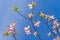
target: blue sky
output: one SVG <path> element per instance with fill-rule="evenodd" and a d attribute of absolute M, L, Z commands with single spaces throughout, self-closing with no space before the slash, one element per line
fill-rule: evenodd
<path fill-rule="evenodd" d="M 14 40 L 13 36 L 11 35 L 8 36 L 8 37 L 3 36 L 4 31 L 7 29 L 7 25 L 12 23 L 11 23 L 16 22 L 17 24 L 16 24 L 16 29 L 18 31 L 18 34 L 16 36 L 18 40 L 40 40 L 37 37 L 34 37 L 34 35 L 30 35 L 28 36 L 25 34 L 25 32 L 24 32 L 24 26 L 28 26 L 28 25 L 31 25 L 31 29 L 33 31 L 33 28 L 32 25 L 30 21 L 26 19 L 23 18 L 24 18 L 17 14 L 17 12 L 15 12 L 12 10 L 13 6 L 17 6 L 19 8 L 19 12 L 21 12 L 25 16 L 27 17 L 27 14 L 29 14 L 31 12 L 31 10 L 30 11 L 28 6 L 29 3 L 33 2 L 33 1 L 36 2 L 36 6 L 34 10 L 34 14 L 35 16 L 33 18 L 35 21 L 38 21 L 39 20 L 40 21 L 41 19 L 39 19 L 39 17 L 37 16 L 39 11 L 41 11 L 44 12 L 45 14 L 49 14 L 49 15 L 55 15 L 56 19 L 58 19 L 58 22 L 60 22 L 60 0 L 0 0 L 0 38 L 1 40 Z M 47 35 L 46 35 L 49 32 L 49 29 L 46 27 L 46 25 L 43 23 L 43 21 L 42 21 L 41 26 L 37 29 L 39 33 L 39 35 L 41 36 L 42 40 L 52 40 L 53 39 L 53 35 L 51 35 L 50 37 L 47 37 Z M 43 24 L 44 24 L 44 25 Z M 45 26 L 44 25 L 45 25 Z"/>

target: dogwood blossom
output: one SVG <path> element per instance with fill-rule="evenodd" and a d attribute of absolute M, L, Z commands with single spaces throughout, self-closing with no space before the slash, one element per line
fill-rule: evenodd
<path fill-rule="evenodd" d="M 47 35 L 49 38 L 51 34 L 51 33 L 50 31 Z"/>
<path fill-rule="evenodd" d="M 14 31 L 14 28 L 16 25 L 15 21 L 14 23 L 13 23 L 8 26 L 9 28 L 4 32 L 4 36 L 8 36 L 9 34 L 15 32 L 13 33 L 17 33 Z"/>
<path fill-rule="evenodd" d="M 45 19 L 48 19 L 48 21 L 55 19 L 54 15 L 50 16 L 51 15 L 45 15 Z"/>
<path fill-rule="evenodd" d="M 29 13 L 31 14 L 28 14 L 28 18 L 30 18 L 30 19 L 34 16 L 33 13 Z"/>
<path fill-rule="evenodd" d="M 35 35 L 33 36 L 37 36 L 37 34 L 38 34 L 35 30 L 33 34 Z"/>
<path fill-rule="evenodd" d="M 52 18 L 50 19 L 55 19 L 54 15 L 48 17 Z"/>
<path fill-rule="evenodd" d="M 60 40 L 60 37 L 59 36 L 53 39 L 54 40 Z"/>
<path fill-rule="evenodd" d="M 28 27 L 24 27 L 25 32 L 27 35 L 31 34 L 30 30 L 30 26 L 26 26 Z"/>
<path fill-rule="evenodd" d="M 13 32 L 14 30 L 15 25 L 16 27 L 16 23 L 15 22 L 13 23 L 12 24 L 7 27 L 9 27 L 8 30 L 9 32 Z"/>
<path fill-rule="evenodd" d="M 34 23 L 34 26 L 39 27 L 40 21 L 36 21 L 38 22 Z"/>
<path fill-rule="evenodd" d="M 28 4 L 30 10 L 31 9 L 34 7 L 35 7 L 36 3 L 34 2 L 30 3 L 32 4 Z"/>
<path fill-rule="evenodd" d="M 48 19 L 49 16 L 45 14 L 44 16 L 46 20 L 47 19 Z"/>
<path fill-rule="evenodd" d="M 60 24 L 56 21 L 58 20 L 53 20 L 53 28 L 57 28 L 59 25 Z"/>
<path fill-rule="evenodd" d="M 54 33 L 57 33 L 57 30 L 53 30 Z"/>
<path fill-rule="evenodd" d="M 44 17 L 45 14 L 41 12 L 40 11 L 39 17 Z"/>

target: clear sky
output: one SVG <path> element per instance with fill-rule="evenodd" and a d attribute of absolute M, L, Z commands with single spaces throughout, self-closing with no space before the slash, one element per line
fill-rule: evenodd
<path fill-rule="evenodd" d="M 28 17 L 27 16 L 30 12 L 31 14 L 31 10 L 29 10 L 28 4 L 34 1 L 35 3 L 36 1 L 36 6 L 34 10 L 34 18 L 32 18 L 36 21 L 39 21 L 37 20 L 41 21 L 41 19 L 39 19 L 38 15 L 39 11 L 41 11 L 45 13 L 45 14 L 54 15 L 55 15 L 56 19 L 58 19 L 59 24 L 60 22 L 60 0 L 0 0 L 0 39 L 3 40 L 14 40 L 13 36 L 11 35 L 10 35 L 7 37 L 6 37 L 3 35 L 5 30 L 7 29 L 7 25 L 13 23 L 14 22 L 18 23 L 16 25 L 16 29 L 18 32 L 18 34 L 16 36 L 18 40 L 40 40 L 38 38 L 33 35 L 31 35 L 27 36 L 24 31 L 24 27 L 30 25 L 31 25 L 31 31 L 33 31 L 33 28 L 31 22 L 29 20 L 25 19 L 19 15 L 18 16 L 17 12 L 15 12 L 12 10 L 13 6 L 17 6 L 19 8 L 19 12 L 21 12 L 24 16 Z M 41 39 L 44 40 L 51 40 L 55 37 L 52 35 L 49 37 L 47 37 L 47 32 L 48 34 L 49 30 L 45 24 L 43 23 L 43 19 L 41 25 L 38 29 L 37 29 L 39 33 L 39 36 L 41 36 Z"/>

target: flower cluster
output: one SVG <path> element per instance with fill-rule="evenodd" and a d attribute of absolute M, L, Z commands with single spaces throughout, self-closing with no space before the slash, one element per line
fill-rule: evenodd
<path fill-rule="evenodd" d="M 4 32 L 4 36 L 8 36 L 11 32 L 12 33 L 16 34 L 17 32 L 15 29 L 16 23 L 15 22 L 9 25 L 7 30 Z"/>
<path fill-rule="evenodd" d="M 60 37 L 59 36 L 53 39 L 54 40 L 60 40 Z"/>
<path fill-rule="evenodd" d="M 30 30 L 30 26 L 26 26 L 28 27 L 24 27 L 25 32 L 27 35 L 32 34 L 34 34 L 36 37 L 38 33 L 35 31 L 32 33 Z M 40 23 L 40 21 L 38 21 L 34 23 L 34 26 L 39 27 Z"/>
<path fill-rule="evenodd" d="M 55 15 L 49 15 L 45 14 L 42 12 L 41 11 L 38 15 L 40 18 L 46 20 L 46 21 L 45 25 L 46 23 L 48 28 L 49 28 L 50 32 L 47 33 L 47 36 L 50 37 L 51 35 L 52 34 L 53 34 L 55 38 L 52 40 L 60 40 L 60 36 L 56 37 L 55 36 L 56 33 L 60 32 L 60 29 L 57 30 L 58 26 L 59 28 L 59 23 L 58 22 L 54 16 Z M 38 30 L 37 32 L 35 28 L 39 27 L 41 22 L 42 21 L 36 21 L 36 22 L 31 18 L 35 15 L 33 14 L 34 12 L 30 12 L 32 13 L 28 14 L 28 17 L 24 17 L 26 16 L 22 15 L 22 12 L 21 14 L 16 6 L 14 6 L 13 9 L 15 11 L 21 16 L 25 18 L 25 19 L 29 19 L 32 23 L 34 30 L 32 33 L 30 29 L 31 26 L 29 25 L 24 27 L 24 30 L 27 35 L 33 34 L 34 36 L 38 36 L 39 39 L 38 32 Z M 9 33 L 13 33 L 14 31 L 14 30 L 16 23 L 12 23 L 12 25 L 10 25 L 8 30 L 3 34 L 5 35 L 9 35 Z M 30 3 L 32 4 L 28 4 L 30 10 L 31 8 L 33 11 L 35 10 L 33 10 L 36 5 L 36 3 L 34 2 Z M 53 31 L 50 29 L 50 25 L 54 30 Z M 51 25 L 47 24 L 50 22 L 51 22 Z M 41 40 L 41 39 L 40 38 L 40 40 Z"/>
<path fill-rule="evenodd" d="M 40 12 L 39 17 L 47 19 L 49 21 L 53 19 L 55 19 L 54 15 L 50 16 L 52 15 L 43 14 L 45 13 Z"/>
<path fill-rule="evenodd" d="M 39 17 L 44 19 L 47 20 L 47 21 L 46 21 L 48 26 L 49 26 L 48 24 L 48 20 L 49 21 L 51 25 L 50 26 L 53 26 L 51 27 L 55 30 L 52 31 L 52 33 L 51 32 L 47 32 L 49 33 L 47 34 L 49 38 L 51 34 L 53 33 L 54 33 L 54 35 L 59 32 L 59 28 L 58 31 L 57 29 L 59 26 L 59 22 L 58 24 L 57 18 L 56 20 L 53 14 L 52 16 L 42 13 L 41 11 L 39 14 Z M 60 40 L 60 37 L 58 37 L 53 40 Z M 47 27 L 49 28 L 50 30 L 50 27 Z"/>

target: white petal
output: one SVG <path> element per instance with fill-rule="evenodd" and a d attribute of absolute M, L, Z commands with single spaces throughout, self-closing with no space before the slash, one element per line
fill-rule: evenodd
<path fill-rule="evenodd" d="M 28 28 L 24 27 L 24 31 L 25 30 Z"/>
<path fill-rule="evenodd" d="M 30 28 L 30 26 L 27 27 Z"/>
<path fill-rule="evenodd" d="M 33 7 L 32 6 L 28 9 L 32 9 Z"/>
<path fill-rule="evenodd" d="M 52 34 L 50 32 L 46 35 L 48 35 L 48 37 Z"/>
<path fill-rule="evenodd" d="M 54 15 L 52 15 L 52 19 L 55 19 Z"/>
<path fill-rule="evenodd" d="M 10 27 L 10 29 L 14 29 L 14 27 Z"/>
<path fill-rule="evenodd" d="M 31 7 L 33 5 L 29 4 L 27 5 Z"/>
<path fill-rule="evenodd" d="M 30 30 L 30 26 L 26 27 L 24 27 L 24 30 Z"/>

